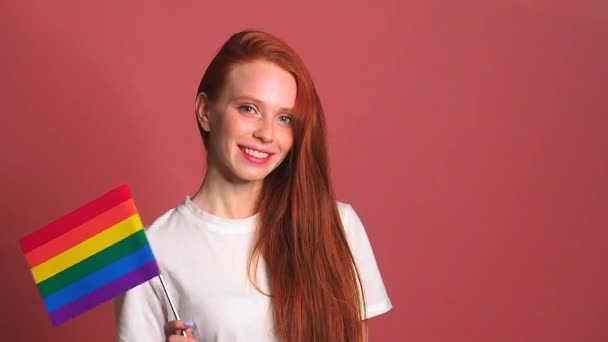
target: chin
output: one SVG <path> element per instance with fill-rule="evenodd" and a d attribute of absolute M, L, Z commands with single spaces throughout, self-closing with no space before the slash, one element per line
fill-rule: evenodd
<path fill-rule="evenodd" d="M 272 162 L 272 165 L 248 165 L 246 164 L 234 165 L 233 174 L 236 178 L 245 182 L 257 182 L 262 181 L 273 171 L 278 167 L 279 167 L 280 163 L 278 165 Z"/>
<path fill-rule="evenodd" d="M 241 180 L 243 182 L 260 182 L 262 181 L 268 176 L 269 172 L 237 172 L 235 175 L 237 179 Z"/>

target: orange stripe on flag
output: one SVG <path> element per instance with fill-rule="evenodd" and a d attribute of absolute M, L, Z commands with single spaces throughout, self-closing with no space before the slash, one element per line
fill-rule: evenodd
<path fill-rule="evenodd" d="M 30 267 L 34 267 L 71 248 L 89 239 L 103 231 L 113 226 L 138 212 L 132 198 L 124 202 L 88 221 L 68 232 L 50 241 L 26 254 L 26 259 Z"/>
<path fill-rule="evenodd" d="M 96 217 L 119 204 L 131 198 L 132 198 L 128 185 L 120 186 L 62 217 L 26 236 L 19 241 L 22 251 L 25 254 L 45 244 Z"/>

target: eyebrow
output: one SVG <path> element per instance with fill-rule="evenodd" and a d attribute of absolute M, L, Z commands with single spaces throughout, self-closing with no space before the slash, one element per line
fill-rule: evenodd
<path fill-rule="evenodd" d="M 244 101 L 251 102 L 255 104 L 259 107 L 261 107 L 264 102 L 254 97 L 245 95 L 243 96 L 239 96 L 235 97 L 230 101 L 233 102 Z M 293 108 L 289 107 L 282 107 L 278 110 L 281 112 L 293 113 Z"/>

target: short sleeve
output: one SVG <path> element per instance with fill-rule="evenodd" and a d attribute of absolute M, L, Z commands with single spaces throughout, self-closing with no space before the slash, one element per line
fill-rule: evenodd
<path fill-rule="evenodd" d="M 156 278 L 139 285 L 131 289 L 121 296 L 117 297 L 115 301 L 115 316 L 117 333 L 116 342 L 156 341 L 165 341 L 164 329 L 164 325 L 167 319 L 162 300 L 154 289 L 153 284 Z"/>
<path fill-rule="evenodd" d="M 351 205 L 344 203 L 340 203 L 339 206 L 342 213 L 343 221 L 349 244 L 359 271 L 366 305 L 365 319 L 368 319 L 385 313 L 392 309 L 392 304 L 386 290 L 371 244 L 369 240 L 364 226 L 361 220 Z"/>

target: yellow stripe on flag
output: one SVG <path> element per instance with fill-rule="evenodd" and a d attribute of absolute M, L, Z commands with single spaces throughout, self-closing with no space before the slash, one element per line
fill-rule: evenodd
<path fill-rule="evenodd" d="M 143 225 L 138 214 L 135 214 L 116 224 L 85 241 L 63 252 L 31 269 L 36 284 L 41 282 L 70 267 L 105 249 L 110 246 L 135 233 L 143 229 Z"/>

